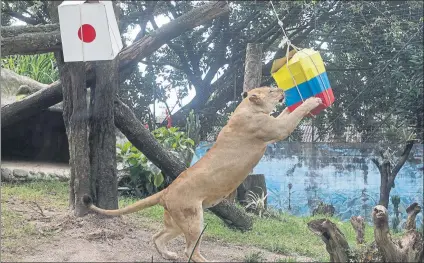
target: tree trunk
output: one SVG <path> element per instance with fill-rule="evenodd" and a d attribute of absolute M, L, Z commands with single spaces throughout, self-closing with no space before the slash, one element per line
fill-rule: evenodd
<path fill-rule="evenodd" d="M 70 185 L 70 206 L 76 216 L 83 216 L 88 212 L 86 207 L 82 201 L 83 194 L 90 194 L 90 165 L 88 157 L 89 155 L 88 132 L 88 114 L 86 98 L 86 84 L 84 63 L 79 62 L 67 63 L 59 62 L 59 67 L 63 90 L 63 115 L 66 131 L 68 138 L 70 157 L 71 176 Z"/>
<path fill-rule="evenodd" d="M 114 118 L 114 102 L 118 85 L 117 62 L 117 58 L 111 61 L 102 61 L 96 62 L 96 79 L 95 84 L 91 90 L 91 98 L 90 133 L 89 141 L 90 141 L 91 184 L 92 194 L 95 204 L 104 209 L 118 209 L 116 157 L 116 140 Z"/>
<path fill-rule="evenodd" d="M 388 208 L 390 196 L 390 192 L 394 185 L 395 179 L 398 173 L 406 161 L 412 149 L 414 143 L 414 140 L 407 141 L 406 145 L 401 155 L 397 161 L 395 166 L 392 170 L 390 160 L 386 159 L 388 158 L 381 150 L 380 153 L 382 160 L 381 162 L 375 158 L 371 159 L 377 167 L 380 173 L 381 180 L 380 191 L 380 195 L 379 204 L 387 208 Z"/>
<path fill-rule="evenodd" d="M 121 50 L 119 58 L 119 69 L 121 82 L 127 78 L 135 67 L 141 60 L 150 55 L 164 44 L 188 30 L 200 25 L 217 17 L 228 12 L 229 8 L 225 1 L 219 1 L 203 5 L 190 11 L 158 29 L 151 34 L 135 42 L 131 45 Z M 25 118 L 38 113 L 42 110 L 60 102 L 62 98 L 60 83 L 55 82 L 47 89 L 43 89 L 24 99 L 8 105 L 2 108 L 1 113 L 1 126 L 4 127 Z M 87 81 L 92 82 L 95 77 L 92 68 L 88 66 Z M 31 46 L 30 42 L 26 44 Z"/>

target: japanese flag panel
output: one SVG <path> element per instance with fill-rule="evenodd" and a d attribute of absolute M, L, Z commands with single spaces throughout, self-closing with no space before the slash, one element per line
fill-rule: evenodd
<path fill-rule="evenodd" d="M 112 60 L 122 48 L 122 44 L 111 1 L 101 1 L 98 3 L 85 3 L 85 1 L 64 1 L 59 7 L 60 26 L 64 59 L 65 62 L 80 61 Z"/>

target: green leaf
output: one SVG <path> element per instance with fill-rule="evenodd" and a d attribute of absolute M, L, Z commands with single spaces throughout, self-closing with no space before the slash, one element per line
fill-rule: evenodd
<path fill-rule="evenodd" d="M 129 159 L 128 158 L 128 163 L 133 166 L 136 166 L 138 164 L 138 160 L 136 159 L 131 159 L 133 158 Z"/>
<path fill-rule="evenodd" d="M 121 150 L 124 152 L 127 152 L 130 147 L 132 146 L 131 142 L 128 141 L 124 143 Z"/>
<path fill-rule="evenodd" d="M 185 141 L 193 146 L 195 145 L 194 140 L 193 140 L 189 138 L 190 139 L 188 139 Z"/>
<path fill-rule="evenodd" d="M 131 152 L 135 153 L 139 152 L 137 148 L 133 146 L 131 148 Z"/>
<path fill-rule="evenodd" d="M 155 176 L 154 181 L 154 185 L 157 187 L 161 186 L 164 181 L 164 177 L 163 177 L 162 173 L 157 173 Z"/>

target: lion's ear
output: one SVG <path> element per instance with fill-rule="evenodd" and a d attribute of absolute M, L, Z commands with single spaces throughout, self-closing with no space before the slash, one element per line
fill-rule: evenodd
<path fill-rule="evenodd" d="M 248 92 L 244 91 L 242 94 L 242 97 L 243 99 L 247 97 L 248 96 Z"/>
<path fill-rule="evenodd" d="M 256 104 L 260 104 L 261 102 L 261 98 L 255 94 L 252 94 L 249 98 L 250 101 Z"/>

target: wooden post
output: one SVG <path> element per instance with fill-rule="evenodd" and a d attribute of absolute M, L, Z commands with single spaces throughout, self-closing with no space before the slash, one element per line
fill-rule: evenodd
<path fill-rule="evenodd" d="M 247 46 L 246 56 L 245 63 L 245 70 L 243 87 L 243 91 L 249 91 L 255 88 L 260 87 L 262 75 L 262 44 L 258 44 L 248 43 Z"/>

